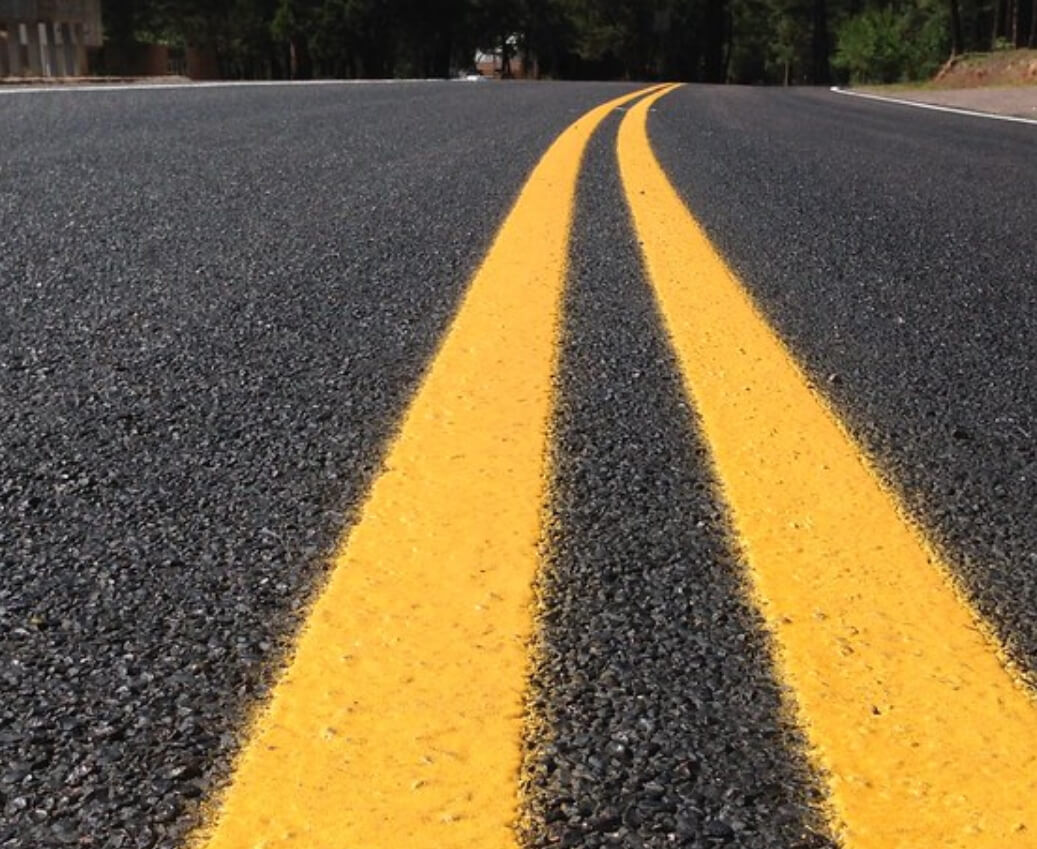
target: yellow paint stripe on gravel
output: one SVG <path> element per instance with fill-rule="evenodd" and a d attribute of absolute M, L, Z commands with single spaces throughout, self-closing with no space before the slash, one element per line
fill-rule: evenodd
<path fill-rule="evenodd" d="M 404 419 L 358 521 L 335 557 L 333 572 L 299 637 L 297 650 L 238 763 L 212 832 L 203 836 L 209 849 L 429 849 L 514 847 L 522 710 L 543 499 L 561 297 L 564 286 L 575 185 L 585 146 L 593 130 L 614 107 L 644 92 L 637 92 L 595 108 L 563 132 L 536 166 L 495 240 Z"/>
<path fill-rule="evenodd" d="M 648 271 L 691 398 L 695 402 L 751 578 L 752 590 L 776 638 L 780 672 L 792 689 L 803 724 L 831 788 L 834 825 L 846 849 L 1005 849 L 1037 846 L 1037 706 L 1003 666 L 930 545 L 904 518 L 902 509 L 767 324 L 678 197 L 652 153 L 647 132 L 647 113 L 662 91 L 633 106 L 621 126 L 618 148 L 622 178 Z"/>

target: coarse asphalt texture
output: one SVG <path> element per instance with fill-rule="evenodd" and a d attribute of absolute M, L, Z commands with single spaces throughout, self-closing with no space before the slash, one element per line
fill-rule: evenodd
<path fill-rule="evenodd" d="M 249 711 L 264 694 L 343 527 L 378 467 L 381 452 L 483 253 L 527 175 L 554 137 L 589 108 L 634 86 L 591 85 L 559 87 L 419 84 L 25 94 L 0 98 L 0 625 L 3 635 L 0 663 L 0 846 L 33 849 L 63 845 L 175 847 L 196 818 L 200 801 L 224 775 Z"/>
<path fill-rule="evenodd" d="M 327 556 L 378 467 L 385 444 L 510 201 L 551 139 L 582 112 L 631 86 L 422 83 L 385 85 L 21 94 L 0 99 L 0 847 L 178 847 L 205 799 L 225 776 L 249 712 L 262 697 L 322 575 Z M 814 380 L 873 455 L 918 522 L 937 537 L 978 606 L 1026 672 L 1037 672 L 1036 355 L 1037 129 L 803 91 L 686 87 L 659 101 L 649 125 L 658 156 L 677 187 Z M 532 696 L 547 742 L 532 741 L 526 771 L 531 846 L 828 846 L 810 808 L 821 792 L 782 710 L 758 616 L 746 602 L 706 458 L 642 275 L 615 172 L 613 120 L 595 136 L 580 186 L 556 425 L 554 516 L 542 586 L 542 634 Z"/>
<path fill-rule="evenodd" d="M 805 763 L 803 742 L 787 721 L 760 618 L 748 600 L 703 441 L 692 432 L 693 415 L 643 271 L 619 179 L 615 145 L 618 116 L 601 127 L 588 149 L 578 194 L 558 391 L 555 439 L 553 518 L 540 594 L 542 607 L 530 712 L 542 722 L 545 740 L 531 740 L 526 779 L 531 821 L 527 846 L 651 848 L 708 845 L 810 849 L 832 846 L 810 804 L 823 796 Z"/>
<path fill-rule="evenodd" d="M 900 496 L 914 521 L 936 542 L 980 613 L 991 625 L 1023 675 L 1037 683 L 1037 381 L 1037 167 L 1037 127 L 845 98 L 826 91 L 685 88 L 654 113 L 650 128 L 658 157 L 690 208 L 780 335 Z"/>

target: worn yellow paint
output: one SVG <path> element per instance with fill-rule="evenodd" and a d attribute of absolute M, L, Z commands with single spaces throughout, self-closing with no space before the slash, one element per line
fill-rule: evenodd
<path fill-rule="evenodd" d="M 779 673 L 792 688 L 798 712 L 830 787 L 833 824 L 846 849 L 1014 849 L 1037 846 L 1037 709 L 1029 693 L 1007 672 L 931 546 L 904 516 L 901 507 L 770 328 L 681 201 L 653 155 L 647 132 L 647 114 L 660 92 L 633 106 L 620 128 L 619 153 L 622 178 L 649 275 L 690 395 L 696 405 L 751 579 L 751 589 L 775 637 Z"/>
<path fill-rule="evenodd" d="M 205 844 L 210 849 L 436 849 L 514 847 L 511 825 L 516 816 L 522 710 L 545 473 L 560 301 L 564 285 L 575 184 L 587 139 L 608 112 L 640 91 L 593 109 L 561 134 L 533 171 L 470 286 L 457 315 L 410 406 L 358 520 L 335 557 L 331 577 L 302 630 L 294 656 L 244 750 Z"/>

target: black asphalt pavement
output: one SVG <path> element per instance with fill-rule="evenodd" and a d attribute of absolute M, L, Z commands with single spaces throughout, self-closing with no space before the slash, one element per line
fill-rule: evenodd
<path fill-rule="evenodd" d="M 586 110 L 631 85 L 443 83 L 0 94 L 0 849 L 177 847 L 220 780 L 324 571 L 324 561 L 378 468 L 382 450 L 508 206 L 551 139 Z M 1037 128 L 854 100 L 825 91 L 688 87 L 666 96 L 651 112 L 650 131 L 661 164 L 812 378 L 870 452 L 917 522 L 941 543 L 949 562 L 1024 671 L 1037 675 Z M 822 795 L 769 671 L 770 646 L 743 587 L 707 459 L 644 278 L 616 173 L 614 117 L 594 137 L 580 184 L 558 389 L 551 529 L 542 584 L 542 629 L 531 697 L 547 736 L 530 744 L 525 775 L 530 847 L 825 847 L 833 844 L 812 808 Z"/>
<path fill-rule="evenodd" d="M 724 509 L 717 501 L 705 444 L 691 431 L 692 413 L 642 268 L 620 184 L 615 149 L 617 117 L 599 130 L 589 149 L 579 190 L 558 389 L 552 530 L 544 579 L 539 664 L 533 682 L 533 704 L 551 732 L 547 740 L 532 743 L 527 778 L 534 823 L 529 846 L 661 848 L 674 846 L 727 845 L 756 849 L 810 849 L 831 846 L 809 805 L 822 796 L 806 765 L 802 741 L 785 720 L 761 619 L 743 592 L 742 571 L 727 542 L 730 534 Z"/>
<path fill-rule="evenodd" d="M 554 137 L 584 111 L 632 86 L 592 85 L 557 87 L 427 84 L 59 93 L 0 96 L 0 800 L 0 846 L 33 849 L 66 845 L 174 847 L 227 764 L 248 711 L 262 695 L 341 530 L 379 463 L 380 453 L 482 254 L 529 171 Z"/>
<path fill-rule="evenodd" d="M 978 608 L 1026 675 L 1037 683 L 1037 127 L 871 102 L 825 91 L 688 88 L 677 91 L 654 112 L 649 130 L 660 161 L 712 239 L 820 389 L 873 458 L 914 519 L 937 544 Z"/>

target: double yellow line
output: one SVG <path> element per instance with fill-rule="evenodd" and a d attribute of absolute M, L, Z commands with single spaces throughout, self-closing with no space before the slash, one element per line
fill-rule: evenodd
<path fill-rule="evenodd" d="M 595 108 L 562 133 L 531 174 L 477 274 L 389 449 L 383 470 L 335 558 L 331 576 L 299 636 L 294 656 L 258 720 L 212 823 L 198 838 L 210 849 L 510 849 L 515 846 L 524 692 L 547 480 L 552 397 L 575 187 L 587 141 L 609 112 L 646 93 L 639 91 Z M 628 111 L 618 135 L 621 174 L 650 279 L 715 462 L 757 600 L 777 640 L 777 671 L 794 689 L 793 701 L 831 790 L 832 825 L 846 847 L 1037 847 L 1037 709 L 1002 666 L 937 559 L 758 313 L 681 202 L 652 154 L 647 133 L 648 109 L 673 87 L 659 87 Z"/>

